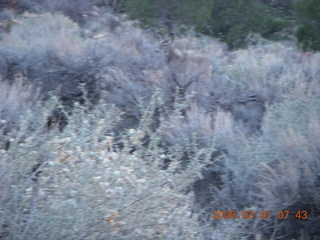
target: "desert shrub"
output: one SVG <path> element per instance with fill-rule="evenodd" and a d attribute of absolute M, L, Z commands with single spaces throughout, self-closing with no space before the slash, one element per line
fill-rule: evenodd
<path fill-rule="evenodd" d="M 308 132 L 309 121 L 313 119 L 317 120 L 319 115 L 320 111 L 318 103 L 319 99 L 314 95 L 300 96 L 298 95 L 294 97 L 296 98 L 290 97 L 282 103 L 274 106 L 270 110 L 272 114 L 268 113 L 265 120 L 264 132 L 271 135 L 276 135 L 276 132 L 280 129 L 292 128 L 297 134 L 303 134 Z"/>
<path fill-rule="evenodd" d="M 319 149 L 318 142 L 314 140 L 319 137 L 319 120 L 311 119 L 308 126 L 309 130 L 303 134 L 299 134 L 292 129 L 285 130 L 280 133 L 276 143 L 278 143 L 277 160 L 270 164 L 264 166 L 265 172 L 258 185 L 262 193 L 259 195 L 262 201 L 261 208 L 270 210 L 275 215 L 280 211 L 290 211 L 289 219 L 277 220 L 274 218 L 266 223 L 259 224 L 263 226 L 263 231 L 266 236 L 285 236 L 298 239 L 316 239 L 319 235 L 319 227 L 320 225 L 318 217 L 320 212 L 319 203 L 319 158 L 318 160 Z M 305 210 L 306 216 L 301 212 Z M 297 215 L 300 210 L 302 215 Z"/>
<path fill-rule="evenodd" d="M 239 87 L 248 89 L 248 91 L 253 90 L 260 91 L 269 102 L 272 100 L 276 101 L 278 96 L 289 92 L 290 88 L 294 88 L 301 69 L 297 60 L 299 55 L 295 48 L 285 46 L 284 44 L 269 44 L 267 43 L 263 45 L 253 46 L 246 50 L 239 50 L 234 52 L 232 63 L 226 66 L 223 75 L 227 74 L 231 81 L 234 81 Z"/>
<path fill-rule="evenodd" d="M 224 46 L 217 42 L 204 37 L 200 38 L 196 38 L 191 36 L 177 39 L 171 46 L 171 55 L 168 62 L 168 69 L 163 69 L 159 71 L 152 71 L 147 72 L 151 78 L 156 80 L 161 84 L 157 85 L 162 88 L 166 93 L 172 92 L 172 86 L 179 86 L 184 94 L 193 94 L 195 102 L 202 108 L 211 113 L 215 113 L 219 107 L 227 111 L 231 111 L 237 121 L 241 122 L 247 129 L 249 133 L 254 133 L 260 131 L 261 125 L 266 108 L 264 104 L 271 104 L 282 101 L 287 96 L 303 88 L 306 82 L 315 82 L 319 71 L 316 63 L 318 58 L 317 54 L 302 55 L 296 48 L 284 43 L 259 42 L 245 50 L 239 50 L 231 52 L 227 52 Z"/>
<path fill-rule="evenodd" d="M 190 47 L 189 43 L 183 43 L 183 39 L 177 41 L 176 46 L 183 54 L 178 56 L 168 64 L 165 52 L 159 51 L 159 44 L 154 38 L 133 26 L 135 24 L 129 21 L 121 23 L 118 27 L 112 30 L 111 27 L 100 25 L 100 21 L 108 21 L 103 16 L 100 20 L 92 21 L 98 23 L 98 27 L 95 31 L 89 26 L 83 31 L 74 23 L 67 18 L 58 14 L 47 14 L 40 15 L 26 14 L 20 17 L 21 25 L 15 27 L 7 36 L 0 50 L 8 64 L 8 79 L 16 72 L 22 72 L 39 85 L 44 93 L 55 89 L 60 86 L 61 99 L 70 107 L 74 101 L 83 102 L 82 92 L 78 87 L 79 82 L 85 84 L 91 100 L 98 99 L 101 88 L 109 92 L 106 96 L 107 100 L 114 103 L 125 111 L 127 123 L 122 124 L 127 127 L 137 125 L 139 116 L 137 105 L 139 95 L 144 97 L 146 102 L 150 97 L 150 91 L 156 87 L 162 88 L 168 106 L 173 105 L 173 97 L 176 87 L 184 88 L 184 94 L 188 94 L 193 91 L 197 92 L 196 101 L 201 102 L 201 107 L 209 108 L 213 105 L 205 99 L 213 85 L 208 87 L 211 74 L 211 62 L 203 51 L 199 51 L 200 46 L 213 47 L 212 51 L 216 49 L 209 40 L 198 41 Z M 113 16 L 107 13 L 106 18 Z M 220 62 L 215 60 L 217 66 Z M 127 97 L 123 98 L 124 93 Z"/>
<path fill-rule="evenodd" d="M 213 134 L 212 117 L 210 114 L 205 113 L 204 109 L 200 108 L 196 103 L 191 101 L 191 103 L 186 106 L 186 108 L 182 109 L 184 117 L 180 117 L 178 118 L 174 115 L 168 115 L 168 123 L 170 128 L 165 131 L 164 139 L 169 146 L 175 147 L 175 145 L 183 145 L 185 142 L 178 142 L 181 140 L 185 141 L 187 138 L 191 142 L 196 138 L 198 142 L 194 143 L 200 146 L 210 146 Z M 175 105 L 180 103 L 177 101 Z"/>
<path fill-rule="evenodd" d="M 75 37 L 79 31 L 79 27 L 67 18 L 60 15 L 53 16 L 49 14 L 47 14 L 40 16 L 32 14 L 26 14 L 21 17 L 21 25 L 17 26 L 7 37 L 9 39 L 2 41 L 1 51 L 8 63 L 9 73 L 9 77 L 15 73 L 33 70 L 34 73 L 37 70 L 43 69 L 41 64 L 45 64 L 48 60 L 43 59 L 46 52 L 51 43 L 52 40 L 60 40 L 62 36 L 70 39 Z M 34 76 L 37 80 L 40 76 Z M 37 68 L 39 64 L 41 65 L 39 69 Z M 35 70 L 31 69 L 34 65 Z M 31 51 L 35 54 L 30 54 Z"/>
<path fill-rule="evenodd" d="M 318 176 L 319 160 L 318 158 L 319 150 L 318 142 L 314 140 L 319 133 L 319 109 L 317 109 L 319 99 L 315 96 L 296 96 L 295 99 L 289 98 L 285 102 L 275 106 L 267 115 L 263 128 L 264 134 L 263 138 L 271 147 L 268 152 L 272 154 L 267 162 L 260 162 L 263 172 L 257 180 L 257 198 L 255 206 L 259 206 L 259 210 L 269 209 L 274 217 L 258 223 L 256 227 L 249 227 L 246 233 L 249 237 L 251 232 L 259 233 L 268 238 L 274 238 L 284 236 L 299 239 L 315 239 L 319 234 L 319 222 L 317 218 L 320 212 L 318 199 L 319 193 L 319 180 Z M 277 215 L 278 211 L 290 211 L 290 219 L 277 220 Z M 295 218 L 298 211 L 307 211 L 308 219 Z M 297 111 L 300 112 L 300 116 L 293 116 Z"/>
<path fill-rule="evenodd" d="M 20 17 L 21 25 L 12 30 L 3 43 L 0 50 L 7 60 L 8 66 L 8 78 L 12 77 L 13 74 L 21 72 L 34 82 L 36 85 L 41 86 L 41 90 L 45 93 L 54 90 L 60 85 L 61 91 L 61 97 L 67 105 L 71 105 L 73 101 L 79 101 L 82 95 L 81 91 L 78 87 L 79 82 L 85 84 L 90 95 L 94 95 L 95 85 L 97 81 L 99 72 L 111 60 L 104 54 L 97 50 L 103 48 L 102 43 L 83 39 L 80 35 L 80 30 L 78 26 L 68 18 L 58 14 L 51 14 L 47 13 L 42 15 L 26 14 Z"/>
<path fill-rule="evenodd" d="M 215 138 L 215 148 L 218 150 L 214 156 L 214 162 L 208 165 L 206 169 L 202 171 L 202 179 L 195 184 L 194 188 L 197 199 L 195 206 L 200 215 L 199 221 L 202 223 L 204 236 L 208 239 L 234 239 L 241 236 L 243 229 L 241 227 L 237 228 L 238 224 L 237 220 L 217 219 L 212 219 L 212 211 L 236 211 L 239 216 L 242 211 L 255 206 L 257 199 L 255 195 L 257 191 L 256 183 L 262 170 L 258 167 L 261 162 L 269 162 L 269 153 L 270 147 L 267 142 L 264 142 L 256 136 L 248 137 L 244 129 L 238 125 L 230 113 L 219 109 L 214 118 L 214 124 L 213 131 Z"/>
<path fill-rule="evenodd" d="M 40 99 L 40 95 L 38 91 L 29 83 L 28 84 L 24 78 L 20 75 L 16 75 L 13 83 L 10 84 L 8 81 L 0 79 L 0 120 L 4 123 L 0 123 L 5 134 L 16 122 L 26 109 L 32 106 L 36 101 Z"/>
<path fill-rule="evenodd" d="M 212 74 L 212 80 L 204 84 L 209 96 L 206 101 L 216 103 L 226 110 L 232 112 L 236 120 L 241 122 L 252 133 L 260 129 L 265 111 L 265 104 L 271 104 L 283 101 L 288 96 L 292 94 L 297 94 L 298 89 L 307 88 L 313 85 L 305 83 L 315 82 L 314 74 L 319 73 L 313 62 L 317 60 L 316 53 L 310 57 L 310 63 L 301 62 L 301 53 L 295 48 L 289 47 L 283 44 L 275 44 L 263 43 L 265 44 L 252 46 L 245 50 L 238 50 L 231 53 L 225 59 L 221 59 L 221 62 Z"/>
<path fill-rule="evenodd" d="M 148 106 L 138 129 L 123 132 L 118 140 L 113 137 L 114 127 L 121 119 L 119 109 L 102 101 L 94 107 L 76 104 L 68 120 L 69 124 L 60 132 L 54 129 L 47 133 L 43 126 L 52 109 L 63 106 L 56 100 L 38 104 L 37 109 L 28 111 L 15 130 L 6 135 L 12 143 L 9 149 L 1 154 L 1 209 L 1 236 L 5 238 L 23 239 L 30 238 L 35 239 L 80 238 L 91 239 L 157 239 L 201 239 L 195 214 L 191 213 L 192 193 L 186 194 L 186 190 L 193 180 L 198 177 L 200 169 L 207 162 L 213 148 L 195 148 L 193 158 L 188 166 L 181 167 L 179 148 L 165 156 L 162 148 L 158 145 L 162 129 L 169 127 L 165 121 L 161 123 L 157 132 L 150 132 L 150 110 L 163 103 L 159 94 Z M 142 149 L 140 142 L 144 134 L 150 135 L 151 140 L 149 145 Z M 166 171 L 162 169 L 162 160 L 170 156 L 171 164 Z M 130 150 L 134 145 L 138 150 L 131 155 Z M 121 141 L 124 147 L 120 149 L 116 141 Z M 33 131 L 28 133 L 31 124 Z M 37 122 L 33 119 L 37 115 Z"/>
<path fill-rule="evenodd" d="M 208 239 L 215 239 L 215 235 L 227 239 L 233 239 L 239 237 L 247 239 L 263 238 L 270 239 L 284 236 L 297 239 L 315 239 L 319 234 L 319 222 L 318 218 L 319 212 L 319 179 L 318 175 L 319 161 L 319 148 L 317 138 L 319 131 L 319 100 L 316 94 L 311 92 L 289 97 L 281 103 L 277 103 L 267 110 L 262 126 L 262 134 L 249 137 L 243 131 L 234 121 L 230 113 L 218 112 L 215 119 L 214 131 L 216 142 L 216 149 L 222 153 L 208 169 L 203 178 L 207 184 L 201 183 L 202 191 L 212 192 L 211 198 L 207 198 L 204 206 L 199 206 L 205 210 L 200 219 L 211 229 L 213 224 L 216 231 L 210 233 L 205 230 Z M 271 218 L 263 219 L 217 220 L 213 223 L 211 211 L 235 210 L 239 214 L 243 211 L 254 211 L 256 215 L 261 211 L 270 211 Z M 290 211 L 290 219 L 278 219 L 278 211 Z M 297 211 L 307 211 L 308 219 L 295 218 Z M 204 201 L 205 194 L 199 201 Z"/>
<path fill-rule="evenodd" d="M 40 0 L 21 0 L 17 2 L 16 7 L 19 12 L 32 12 L 36 13 L 49 12 L 60 12 L 67 16 L 73 20 L 79 23 L 83 23 L 84 22 L 84 18 L 82 14 L 83 13 L 89 10 L 91 5 L 94 1 L 80 0 L 82 1 L 68 0 L 53 0 L 55 1 L 47 0 L 44 1 Z"/>
<path fill-rule="evenodd" d="M 111 31 L 108 26 L 99 28 L 97 33 L 93 32 L 86 37 L 85 31 L 91 31 L 89 26 L 83 32 L 77 24 L 62 15 L 47 13 L 42 15 L 28 14 L 22 15 L 19 20 L 22 24 L 15 27 L 6 37 L 0 49 L 8 65 L 7 76 L 10 80 L 15 73 L 23 73 L 38 86 L 40 86 L 43 94 L 60 88 L 59 92 L 64 104 L 70 107 L 75 101 L 83 102 L 83 92 L 78 86 L 84 84 L 89 96 L 89 101 L 97 101 L 103 89 L 109 94 L 105 98 L 127 112 L 127 119 L 133 118 L 133 122 L 137 123 L 138 116 L 137 101 L 137 96 L 145 96 L 146 102 L 150 97 L 153 84 L 145 74 L 145 70 L 157 70 L 165 65 L 164 56 L 159 53 L 158 58 L 154 58 L 158 45 L 146 34 L 134 27 L 132 23 L 128 22 L 121 24 L 117 30 Z M 127 127 L 133 125 L 128 122 Z M 121 97 L 125 94 L 126 98 Z"/>
<path fill-rule="evenodd" d="M 246 49 L 228 52 L 223 44 L 205 37 L 197 38 L 190 36 L 177 39 L 173 45 L 173 48 L 178 50 L 173 57 L 174 58 L 172 71 L 180 85 L 188 85 L 187 93 L 194 92 L 196 101 L 207 110 L 215 112 L 217 108 L 213 106 L 219 106 L 227 110 L 233 110 L 233 105 L 254 98 L 259 102 L 270 104 L 281 100 L 304 81 L 309 79 L 309 74 L 313 72 L 312 79 L 317 70 L 315 63 L 317 58 L 315 54 L 310 57 L 310 61 L 313 69 L 306 69 L 308 64 L 301 62 L 301 54 L 295 47 L 289 46 L 285 43 L 273 43 L 266 41 L 261 42 L 261 40 Z M 201 61 L 201 66 L 194 68 L 193 74 L 185 74 L 194 65 L 188 64 L 184 64 L 194 60 Z M 205 75 L 199 70 L 204 68 L 208 63 L 207 74 Z M 188 69 L 182 69 L 186 65 Z"/>

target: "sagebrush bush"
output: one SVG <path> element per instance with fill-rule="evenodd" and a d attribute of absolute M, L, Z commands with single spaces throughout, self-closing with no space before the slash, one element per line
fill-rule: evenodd
<path fill-rule="evenodd" d="M 59 102 L 50 101 L 46 105 L 38 104 L 36 117 L 30 109 L 14 130 L 4 136 L 12 143 L 7 151 L 2 150 L 1 158 L 1 192 L 1 236 L 10 239 L 56 239 L 60 238 L 111 239 L 201 239 L 195 214 L 192 213 L 192 193 L 186 194 L 187 189 L 194 179 L 198 178 L 200 169 L 208 160 L 213 149 L 212 145 L 205 150 L 194 146 L 192 161 L 182 169 L 179 148 L 165 154 L 159 143 L 162 130 L 169 126 L 165 122 L 161 122 L 158 132 L 150 132 L 151 118 L 152 114 L 145 113 L 139 129 L 132 129 L 121 134 L 121 138 L 117 140 L 123 143 L 122 149 L 114 137 L 114 128 L 121 119 L 121 112 L 114 106 L 101 102 L 89 111 L 88 106 L 75 105 L 75 106 L 62 133 L 53 128 L 49 133 L 45 130 L 45 122 L 51 110 L 59 106 Z M 139 147 L 135 153 L 130 153 L 133 146 L 137 148 L 144 135 L 150 135 L 150 142 L 143 151 Z M 169 156 L 171 162 L 167 170 L 163 170 L 162 161 Z M 161 96 L 157 96 L 149 105 L 162 105 Z M 155 107 L 151 106 L 146 111 Z"/>
<path fill-rule="evenodd" d="M 32 106 L 35 102 L 39 100 L 40 98 L 39 90 L 35 89 L 30 83 L 27 83 L 26 79 L 24 79 L 22 75 L 14 75 L 14 80 L 11 84 L 9 81 L 0 78 L 0 120 L 4 122 L 0 124 L 5 132 L 10 128 L 10 125 L 14 125 L 15 123 L 21 116 L 26 109 Z"/>
<path fill-rule="evenodd" d="M 51 12 L 61 12 L 65 15 L 69 17 L 73 20 L 79 23 L 83 23 L 84 19 L 82 14 L 90 9 L 91 4 L 93 4 L 93 0 L 52 0 L 20 0 L 16 2 L 16 7 L 19 12 L 32 12 L 36 13 Z"/>
<path fill-rule="evenodd" d="M 140 30 L 135 28 L 129 23 L 121 25 L 121 31 L 107 34 L 105 29 L 101 29 L 102 37 L 91 36 L 85 37 L 78 25 L 63 15 L 47 13 L 39 15 L 26 13 L 19 18 L 21 24 L 13 29 L 2 43 L 0 50 L 8 66 L 7 77 L 12 78 L 14 74 L 21 73 L 27 76 L 36 85 L 41 87 L 41 92 L 45 94 L 58 88 L 63 103 L 71 107 L 74 101 L 83 102 L 83 91 L 78 87 L 79 83 L 84 84 L 89 96 L 89 100 L 94 101 L 98 98 L 102 90 L 106 90 L 110 94 L 105 97 L 125 110 L 129 108 L 127 115 L 133 117 L 136 123 L 138 114 L 137 103 L 137 97 L 145 96 L 146 102 L 150 97 L 153 84 L 143 72 L 147 69 L 158 69 L 164 65 L 163 58 L 160 53 L 160 60 L 151 59 L 158 47 Z M 119 98 L 123 94 L 127 94 L 127 99 Z M 147 37 L 144 41 L 142 36 Z"/>
<path fill-rule="evenodd" d="M 82 92 L 78 87 L 79 83 L 83 83 L 91 96 L 91 101 L 95 97 L 99 95 L 96 85 L 99 78 L 99 74 L 105 66 L 111 62 L 110 56 L 97 51 L 105 46 L 102 42 L 93 41 L 82 38 L 80 29 L 77 24 L 62 15 L 46 13 L 42 15 L 28 14 L 22 15 L 20 19 L 21 25 L 17 26 L 8 34 L 7 38 L 3 43 L 0 50 L 3 55 L 6 59 L 8 67 L 8 78 L 12 78 L 12 75 L 16 73 L 23 73 L 36 85 L 40 86 L 43 94 L 55 90 L 60 86 L 60 95 L 65 104 L 72 105 L 72 101 L 81 101 Z"/>
<path fill-rule="evenodd" d="M 319 124 L 319 100 L 317 95 L 307 94 L 292 96 L 281 103 L 274 104 L 272 108 L 268 108 L 262 127 L 262 134 L 248 138 L 232 119 L 231 114 L 221 113 L 216 116 L 215 134 L 216 134 L 217 149 L 224 152 L 217 160 L 215 165 L 211 165 L 212 174 L 203 178 L 211 183 L 212 188 L 204 187 L 212 193 L 211 203 L 206 202 L 207 207 L 202 219 L 207 218 L 209 226 L 215 223 L 217 234 L 208 233 L 208 239 L 216 239 L 215 235 L 221 236 L 225 239 L 232 239 L 239 237 L 246 239 L 274 239 L 285 236 L 297 239 L 316 239 L 319 235 L 319 222 L 318 217 L 320 212 L 319 205 L 319 148 L 318 144 Z M 215 210 L 236 210 L 239 214 L 244 210 L 253 210 L 257 215 L 261 211 L 270 211 L 271 219 L 238 220 L 216 220 L 212 223 L 209 212 Z M 279 220 L 277 216 L 278 211 L 290 211 L 290 219 Z M 307 211 L 308 216 L 307 220 L 297 218 L 293 219 L 298 211 Z"/>
<path fill-rule="evenodd" d="M 98 99 L 102 88 L 108 92 L 107 99 L 123 109 L 127 114 L 128 123 L 123 124 L 128 127 L 137 125 L 139 116 L 137 104 L 139 96 L 144 96 L 146 103 L 150 98 L 150 92 L 157 87 L 161 89 L 166 99 L 168 106 L 173 105 L 176 86 L 180 88 L 182 95 L 193 94 L 196 102 L 207 111 L 213 113 L 220 107 L 233 113 L 236 119 L 242 121 L 251 133 L 260 129 L 262 118 L 265 111 L 264 104 L 280 100 L 287 94 L 310 73 L 317 74 L 317 67 L 308 70 L 298 61 L 300 57 L 296 50 L 280 44 L 260 46 L 253 46 L 247 50 L 241 50 L 228 54 L 223 46 L 207 38 L 198 39 L 190 37 L 180 38 L 170 47 L 172 55 L 167 56 L 165 50 L 159 50 L 159 44 L 150 35 L 135 27 L 131 21 L 120 23 L 115 31 L 102 24 L 111 15 L 107 14 L 99 19 L 91 21 L 100 24 L 96 30 L 82 29 L 69 19 L 58 14 L 47 13 L 42 15 L 25 14 L 20 18 L 21 25 L 14 27 L 3 42 L 0 51 L 6 60 L 8 68 L 7 74 L 9 78 L 16 72 L 22 72 L 30 79 L 42 85 L 42 91 L 47 92 L 60 86 L 62 100 L 69 106 L 75 101 L 83 101 L 81 90 L 77 87 L 79 83 L 85 84 L 91 100 Z M 124 94 L 128 95 L 126 99 L 119 97 Z M 254 104 L 246 102 L 256 100 Z M 38 35 L 36 40 L 33 33 Z"/>

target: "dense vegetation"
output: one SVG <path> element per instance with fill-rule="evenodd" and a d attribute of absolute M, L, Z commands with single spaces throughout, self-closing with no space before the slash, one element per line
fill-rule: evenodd
<path fill-rule="evenodd" d="M 320 12 L 319 8 L 320 4 L 319 0 L 301 0 L 297 1 L 291 0 L 272 1 L 266 0 L 206 0 L 198 1 L 182 0 L 178 1 L 158 0 L 143 1 L 139 0 L 125 0 L 121 1 L 97 1 L 101 4 L 113 4 L 117 2 L 118 8 L 127 13 L 132 17 L 142 20 L 143 24 L 160 28 L 172 34 L 173 32 L 178 33 L 184 30 L 181 25 L 193 26 L 198 33 L 214 36 L 227 43 L 229 47 L 234 48 L 244 47 L 248 41 L 247 36 L 256 33 L 266 38 L 276 40 L 282 40 L 288 38 L 288 34 L 291 35 L 296 34 L 300 43 L 304 49 L 309 49 L 319 50 L 319 20 Z M 295 31 L 296 26 L 299 26 L 298 31 Z M 173 29 L 173 25 L 177 28 Z"/>
<path fill-rule="evenodd" d="M 302 33 L 306 26 L 318 27 L 315 1 L 299 1 L 294 5 L 289 1 L 227 1 L 187 1 L 94 1 L 100 8 L 90 5 L 90 1 L 58 1 L 23 0 L 1 2 L 0 63 L 0 239 L 102 239 L 205 239 L 280 239 L 317 240 L 320 235 L 320 64 L 320 54 L 316 52 L 305 52 L 291 40 L 270 36 L 283 29 L 299 23 L 297 35 L 303 49 L 317 49 L 317 32 Z M 212 211 L 236 211 L 239 217 L 243 211 L 255 212 L 256 218 L 214 219 Z M 247 34 L 251 31 L 280 41 L 275 42 L 256 36 L 247 41 Z M 278 214 L 290 210 L 290 218 L 279 219 Z M 259 214 L 263 211 L 270 211 L 270 218 L 260 219 Z M 211 36 L 220 37 L 225 43 Z M 130 16 L 142 21 L 130 20 Z M 284 5 L 289 7 L 282 11 Z"/>
<path fill-rule="evenodd" d="M 320 0 L 306 0 L 304 1 L 298 1 L 296 5 L 296 13 L 301 25 L 298 30 L 296 35 L 303 49 L 307 50 L 311 49 L 320 51 Z"/>

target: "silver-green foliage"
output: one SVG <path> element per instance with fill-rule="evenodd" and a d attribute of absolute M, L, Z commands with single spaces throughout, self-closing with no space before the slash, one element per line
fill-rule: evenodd
<path fill-rule="evenodd" d="M 0 160 L 1 205 L 0 236 L 9 239 L 141 239 L 201 239 L 196 216 L 191 213 L 192 193 L 186 194 L 187 187 L 198 177 L 201 168 L 208 160 L 213 150 L 213 147 L 201 148 L 194 146 L 192 160 L 189 165 L 182 167 L 178 150 L 166 152 L 159 145 L 163 129 L 169 128 L 163 115 L 158 130 L 152 131 L 152 110 L 164 103 L 158 92 L 144 112 L 139 128 L 124 132 L 117 136 L 113 132 L 115 125 L 121 121 L 121 112 L 114 106 L 101 101 L 93 108 L 86 105 L 75 105 L 74 110 L 68 116 L 68 124 L 61 133 L 58 129 L 45 129 L 46 122 L 53 108 L 63 108 L 59 102 L 53 98 L 49 102 L 37 104 L 37 107 L 27 111 L 21 120 L 11 132 L 2 137 L 1 141 L 10 140 L 10 149 L 1 151 Z M 163 159 L 169 157 L 171 162 L 167 170 L 162 169 Z M 143 147 L 141 140 L 146 135 L 150 135 L 150 143 Z M 134 153 L 130 152 L 133 146 L 137 149 Z"/>

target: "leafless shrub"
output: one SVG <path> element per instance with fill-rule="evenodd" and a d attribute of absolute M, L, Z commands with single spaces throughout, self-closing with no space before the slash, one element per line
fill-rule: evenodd
<path fill-rule="evenodd" d="M 28 84 L 26 80 L 22 74 L 16 74 L 13 82 L 11 83 L 6 80 L 0 80 L 0 113 L 1 119 L 9 122 L 17 120 L 19 116 L 24 110 L 32 105 L 36 101 L 40 99 L 39 91 L 37 91 L 29 82 Z"/>
<path fill-rule="evenodd" d="M 22 121 L 18 131 L 11 132 L 12 147 L 3 153 L 0 157 L 0 180 L 2 187 L 0 196 L 2 217 L 0 221 L 2 237 L 20 239 L 30 238 L 35 239 L 79 238 L 92 239 L 128 239 L 151 238 L 182 239 L 203 239 L 196 229 L 198 225 L 195 214 L 191 213 L 192 193 L 185 195 L 185 189 L 194 179 L 202 166 L 200 159 L 194 161 L 182 172 L 176 172 L 180 167 L 179 150 L 170 155 L 172 164 L 168 170 L 164 171 L 159 164 L 162 160 L 163 149 L 154 145 L 146 148 L 142 153 L 148 153 L 149 159 L 137 152 L 132 154 L 129 150 L 133 145 L 138 146 L 141 138 L 140 134 L 144 129 L 131 129 L 128 133 L 124 133 L 119 141 L 123 141 L 124 149 L 117 148 L 118 143 L 112 135 L 114 126 L 120 119 L 118 109 L 101 101 L 89 114 L 86 107 L 78 105 L 74 108 L 73 113 L 70 117 L 68 126 L 62 132 L 43 133 L 38 129 L 29 133 L 27 125 L 34 121 L 34 117 L 31 113 Z M 43 111 L 37 115 L 39 121 L 45 120 L 48 112 L 55 106 L 42 106 Z M 206 161 L 206 153 L 200 149 L 194 156 L 202 156 L 202 161 Z M 155 140 L 161 137 L 161 132 L 156 132 L 152 135 Z M 149 126 L 150 114 L 146 114 L 145 126 Z M 149 112 L 149 106 L 144 109 Z M 184 224 L 180 225 L 181 219 Z"/>
<path fill-rule="evenodd" d="M 221 134 L 217 139 L 217 149 L 225 149 L 224 153 L 219 159 L 220 164 L 211 166 L 212 173 L 220 175 L 220 184 L 210 190 L 214 196 L 209 210 L 235 210 L 239 213 L 250 210 L 257 214 L 261 211 L 270 211 L 272 217 L 265 219 L 231 221 L 227 220 L 217 223 L 216 229 L 218 234 L 223 234 L 224 238 L 229 239 L 239 236 L 249 239 L 259 236 L 263 238 L 270 239 L 286 236 L 297 239 L 313 239 L 318 236 L 319 222 L 317 217 L 320 211 L 319 206 L 319 182 L 318 175 L 319 163 L 318 159 L 319 151 L 318 141 L 314 141 L 319 133 L 319 118 L 318 100 L 314 95 L 298 95 L 268 109 L 263 126 L 261 135 L 249 138 L 235 127 L 231 128 L 229 117 L 216 115 L 217 130 L 219 125 L 224 126 L 226 135 Z M 290 219 L 278 219 L 278 211 L 290 211 Z M 305 210 L 308 215 L 308 220 L 296 218 L 296 212 Z M 230 127 L 234 137 L 227 139 Z M 211 175 L 212 180 L 214 184 L 214 175 Z M 210 179 L 207 175 L 206 179 Z"/>

